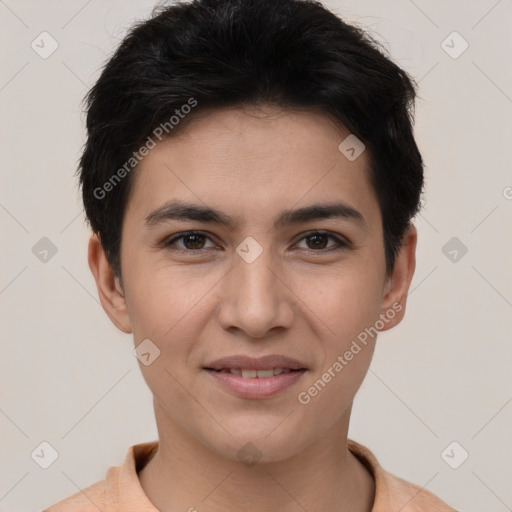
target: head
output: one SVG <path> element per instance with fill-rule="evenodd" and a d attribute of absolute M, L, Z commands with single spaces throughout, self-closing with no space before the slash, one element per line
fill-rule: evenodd
<path fill-rule="evenodd" d="M 317 2 L 296 0 L 199 0 L 163 8 L 129 32 L 87 96 L 87 141 L 80 162 L 79 174 L 86 214 L 92 229 L 89 260 L 106 313 L 123 332 L 133 333 L 135 345 L 150 339 L 155 361 L 140 368 L 153 394 L 161 418 L 219 452 L 234 457 L 244 442 L 253 441 L 268 458 L 284 458 L 348 420 L 351 404 L 371 361 L 377 331 L 393 327 L 404 316 L 407 291 L 413 274 L 416 233 L 411 221 L 419 208 L 423 182 L 423 163 L 412 132 L 413 82 L 363 31 L 340 20 Z M 273 353 L 296 359 L 304 369 L 295 384 L 265 399 L 236 396 L 218 384 L 209 365 L 220 358 L 237 354 L 257 358 Z M 291 417 L 274 431 L 287 412 Z"/>

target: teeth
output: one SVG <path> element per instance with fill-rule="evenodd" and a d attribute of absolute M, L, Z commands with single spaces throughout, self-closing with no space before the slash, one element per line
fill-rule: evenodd
<path fill-rule="evenodd" d="M 224 372 L 228 372 L 235 375 L 241 376 L 244 378 L 267 378 L 278 375 L 282 373 L 287 373 L 290 371 L 289 369 L 276 368 L 272 369 L 264 370 L 240 369 L 236 369 L 222 370 Z"/>
<path fill-rule="evenodd" d="M 257 370 L 257 377 L 260 378 L 265 378 L 272 377 L 274 374 L 273 369 L 270 369 L 266 370 Z"/>

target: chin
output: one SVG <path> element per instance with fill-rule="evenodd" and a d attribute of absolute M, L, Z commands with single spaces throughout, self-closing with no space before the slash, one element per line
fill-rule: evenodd
<path fill-rule="evenodd" d="M 299 438 L 299 425 L 292 426 L 280 424 L 283 418 L 277 419 L 273 417 L 266 421 L 257 421 L 253 420 L 249 423 L 245 422 L 238 422 L 234 425 L 227 422 L 223 424 L 231 435 L 225 434 L 223 443 L 218 441 L 209 443 L 219 454 L 234 461 L 241 462 L 248 466 L 252 466 L 256 463 L 275 463 L 289 459 L 299 452 L 302 444 Z"/>

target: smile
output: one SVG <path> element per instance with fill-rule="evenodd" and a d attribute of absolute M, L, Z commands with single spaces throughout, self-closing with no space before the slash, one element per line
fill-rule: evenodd
<path fill-rule="evenodd" d="M 271 354 L 256 358 L 243 354 L 238 354 L 225 357 L 210 362 L 202 368 L 222 390 L 240 398 L 251 399 L 271 398 L 296 383 L 308 370 L 307 366 L 302 362 L 288 356 L 277 354 Z"/>
<path fill-rule="evenodd" d="M 217 370 L 204 368 L 203 370 L 213 379 L 215 385 L 224 391 L 239 398 L 248 399 L 267 399 L 276 396 L 297 383 L 307 371 L 306 369 L 286 369 L 278 368 L 261 370 L 253 369 L 225 369 Z"/>

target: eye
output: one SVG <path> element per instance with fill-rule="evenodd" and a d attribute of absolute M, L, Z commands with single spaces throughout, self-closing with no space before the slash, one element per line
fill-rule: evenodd
<path fill-rule="evenodd" d="M 324 252 L 334 250 L 338 250 L 346 248 L 349 246 L 348 242 L 332 234 L 325 232 L 316 231 L 308 234 L 301 239 L 299 243 L 306 240 L 306 245 L 311 246 L 304 249 L 313 252 Z M 330 246 L 327 245 L 329 239 L 334 240 L 334 244 Z"/>
<path fill-rule="evenodd" d="M 206 233 L 195 231 L 190 231 L 178 235 L 171 238 L 164 242 L 164 246 L 175 251 L 193 253 L 193 252 L 200 253 L 210 248 L 216 248 L 217 246 Z M 314 231 L 309 233 L 300 240 L 297 246 L 305 240 L 308 247 L 297 247 L 300 249 L 304 249 L 310 252 L 328 252 L 336 250 L 340 250 L 348 248 L 350 244 L 343 239 L 328 232 Z M 210 241 L 210 246 L 205 245 L 207 241 Z M 335 242 L 328 246 L 330 240 Z"/>
<path fill-rule="evenodd" d="M 189 252 L 199 252 L 204 250 L 208 248 L 208 247 L 205 247 L 205 240 L 211 240 L 207 235 L 201 232 L 192 231 L 194 232 L 189 232 L 183 233 L 164 242 L 164 245 L 174 250 Z M 172 247 L 178 242 L 182 242 L 184 246 Z M 217 247 L 212 241 L 212 245 L 210 247 Z"/>

